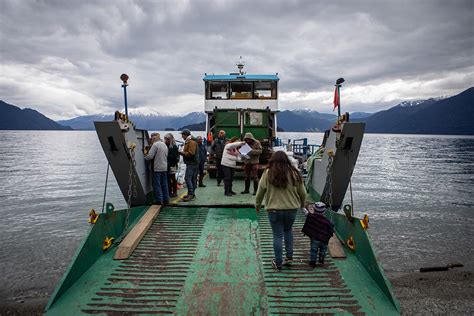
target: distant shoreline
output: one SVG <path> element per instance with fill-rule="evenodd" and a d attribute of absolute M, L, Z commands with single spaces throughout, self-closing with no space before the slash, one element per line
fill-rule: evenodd
<path fill-rule="evenodd" d="M 420 136 L 440 136 L 461 137 L 474 137 L 474 134 L 414 134 L 392 133 L 379 133 L 365 132 L 365 134 L 382 135 L 397 135 Z M 59 130 L 49 130 L 45 129 L 39 130 L 24 130 L 26 129 L 20 130 L 21 129 L 15 130 L 4 130 L 0 129 L 0 132 L 34 132 L 32 131 L 41 132 L 80 132 L 78 131 L 85 132 L 91 132 L 96 130 L 90 129 L 81 129 Z M 281 131 L 277 133 L 325 133 L 321 131 L 318 132 L 313 131 Z M 161 132 L 179 132 L 179 130 L 170 131 L 170 130 L 164 131 L 166 130 L 155 130 Z M 196 133 L 201 133 L 205 131 L 190 131 Z M 154 130 L 148 130 L 151 131 L 156 131 Z"/>

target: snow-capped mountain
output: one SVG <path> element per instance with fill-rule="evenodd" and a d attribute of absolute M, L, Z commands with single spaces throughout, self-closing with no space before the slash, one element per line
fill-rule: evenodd
<path fill-rule="evenodd" d="M 426 102 L 434 102 L 442 100 L 448 98 L 448 96 L 441 96 L 439 97 L 422 100 L 410 100 L 404 101 L 398 104 L 397 106 L 402 107 L 407 107 L 416 106 Z"/>
<path fill-rule="evenodd" d="M 205 114 L 201 112 L 193 112 L 183 116 L 173 115 L 165 115 L 157 113 L 147 112 L 142 112 L 135 110 L 129 113 L 129 118 L 135 123 L 138 128 L 150 130 L 163 130 L 171 128 L 174 129 L 179 129 L 186 125 L 193 124 L 197 122 L 201 122 L 205 120 Z M 58 121 L 59 124 L 72 127 L 73 129 L 80 130 L 93 130 L 94 128 L 93 121 L 106 121 L 114 119 L 112 114 L 98 114 L 96 115 L 92 115 L 82 116 L 67 120 Z"/>

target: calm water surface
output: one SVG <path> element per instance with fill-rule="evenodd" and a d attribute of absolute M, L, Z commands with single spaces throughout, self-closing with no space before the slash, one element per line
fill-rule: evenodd
<path fill-rule="evenodd" d="M 381 262 L 388 272 L 411 271 L 420 267 L 460 262 L 472 270 L 474 257 L 471 243 L 474 237 L 474 137 L 366 134 L 354 173 L 352 184 L 356 215 L 369 214 L 371 226 L 369 230 Z M 94 131 L 52 132 L 0 131 L 0 300 L 11 299 L 24 299 L 48 296 L 63 273 L 88 229 L 87 215 L 90 208 L 101 210 L 107 163 Z M 107 199 L 118 208 L 124 208 L 125 204 L 114 178 L 110 176 Z M 306 137 L 313 143 L 321 143 L 322 133 L 279 133 L 284 140 Z"/>

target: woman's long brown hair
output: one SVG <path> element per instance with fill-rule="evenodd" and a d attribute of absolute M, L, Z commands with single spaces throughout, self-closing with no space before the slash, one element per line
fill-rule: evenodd
<path fill-rule="evenodd" d="M 272 157 L 269 162 L 268 173 L 269 182 L 274 186 L 278 188 L 287 188 L 290 181 L 292 186 L 302 182 L 302 178 L 299 172 L 291 163 L 286 153 L 282 151 L 278 151 L 273 153 Z"/>

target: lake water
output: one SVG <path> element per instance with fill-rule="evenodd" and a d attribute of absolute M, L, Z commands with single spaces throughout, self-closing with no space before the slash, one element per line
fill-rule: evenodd
<path fill-rule="evenodd" d="M 469 269 L 473 270 L 474 210 L 474 137 L 454 136 L 399 135 L 366 134 L 352 180 L 355 215 L 369 214 L 370 220 L 370 233 L 380 260 L 387 272 L 411 271 L 423 266 L 442 265 L 461 262 Z M 76 249 L 88 229 L 87 219 L 90 208 L 101 210 L 107 163 L 94 131 L 0 131 L 0 300 L 26 300 L 30 298 L 48 296 L 66 269 Z M 125 204 L 114 178 L 110 175 L 107 197 L 117 208 L 124 208 Z M 313 143 L 319 144 L 322 139 L 322 133 L 279 133 L 283 140 L 306 137 Z"/>

